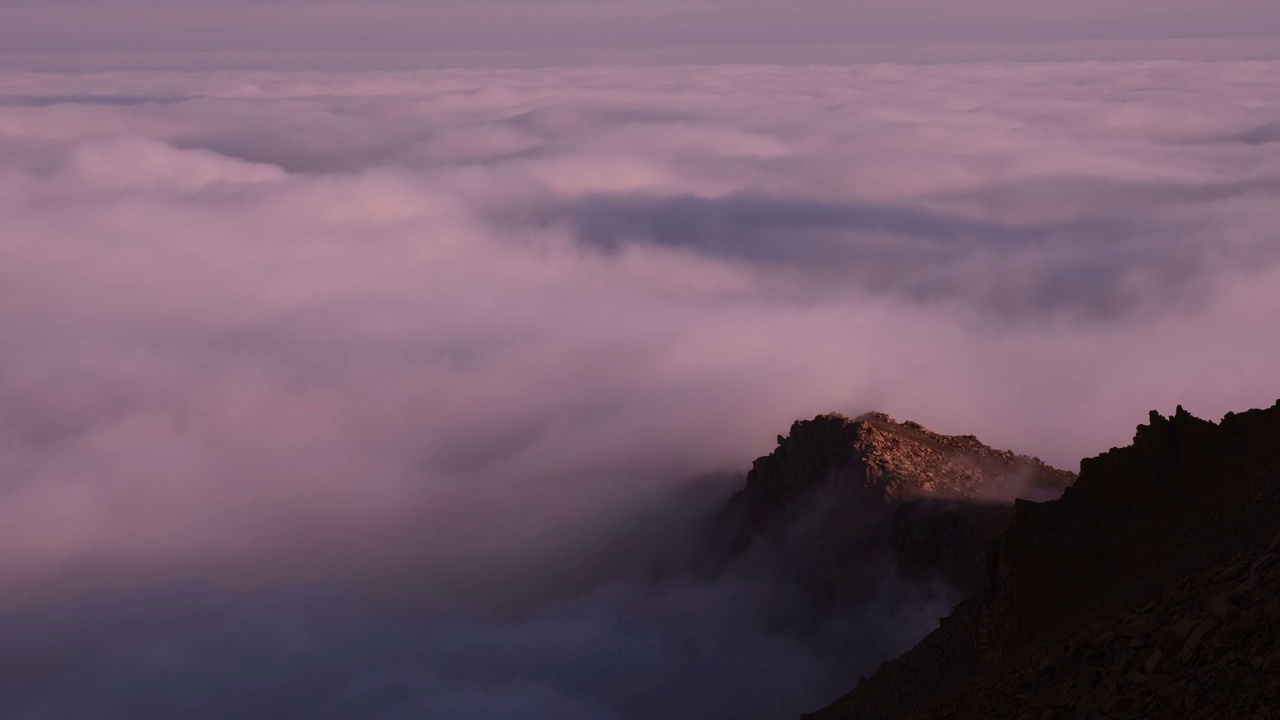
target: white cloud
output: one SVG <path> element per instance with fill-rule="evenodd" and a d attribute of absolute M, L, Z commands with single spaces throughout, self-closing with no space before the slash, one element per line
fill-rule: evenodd
<path fill-rule="evenodd" d="M 652 505 L 673 481 L 706 471 L 742 468 L 797 416 L 876 408 L 1066 463 L 1123 441 L 1148 409 L 1181 403 L 1208 416 L 1274 401 L 1280 315 L 1280 145 L 1257 133 L 1280 118 L 1274 63 L 1137 63 L 846 68 L 700 67 L 641 70 L 465 71 L 392 75 L 146 74 L 0 76 L 0 530 L 13 544 L 0 561 L 4 593 L 21 593 L 86 574 L 163 575 L 184 567 L 214 577 L 424 576 L 440 602 L 578 573 L 584 539 L 608 532 L 638 505 Z"/>

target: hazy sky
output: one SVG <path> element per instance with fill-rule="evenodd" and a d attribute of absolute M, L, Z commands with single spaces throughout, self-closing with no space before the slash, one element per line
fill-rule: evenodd
<path fill-rule="evenodd" d="M 80 65 L 107 66 L 155 62 L 162 53 L 176 64 L 247 65 L 256 59 L 242 53 L 272 53 L 277 59 L 306 54 L 312 64 L 333 68 L 370 62 L 351 54 L 413 54 L 434 64 L 534 64 L 681 58 L 741 61 L 859 59 L 911 60 L 974 54 L 973 44 L 1001 56 L 1266 55 L 1280 32 L 1280 4 L 1269 0 L 1036 0 L 563 0 L 371 0 L 4 0 L 0 7 L 0 56 L 7 66 L 40 66 L 90 54 Z M 209 54 L 241 53 L 217 60 Z"/>

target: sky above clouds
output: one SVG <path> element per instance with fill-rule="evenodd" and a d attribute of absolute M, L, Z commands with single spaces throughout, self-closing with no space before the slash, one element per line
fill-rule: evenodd
<path fill-rule="evenodd" d="M 235 67 L 288 65 L 332 69 L 395 66 L 495 64 L 510 66 L 668 61 L 765 62 L 829 62 L 841 59 L 909 61 L 983 57 L 1050 59 L 1061 57 L 1167 56 L 1249 56 L 1274 52 L 1280 31 L 1280 7 L 1268 0 L 1121 0 L 1023 0 L 555 0 L 444 0 L 356 2 L 352 0 L 7 0 L 0 4 L 0 58 L 6 67 L 119 67 L 132 66 Z"/>

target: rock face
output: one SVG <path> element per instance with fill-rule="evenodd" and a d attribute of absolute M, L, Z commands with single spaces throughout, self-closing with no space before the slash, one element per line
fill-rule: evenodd
<path fill-rule="evenodd" d="M 895 718 L 1280 718 L 1280 495 L 1280 401 L 1273 408 L 1229 415 L 1217 424 L 1195 418 L 1179 408 L 1171 418 L 1152 413 L 1149 423 L 1139 427 L 1132 445 L 1082 461 L 1080 478 L 1059 500 L 1042 503 L 1018 501 L 1008 530 L 988 544 L 981 588 L 912 651 L 888 663 L 849 694 L 812 716 L 815 720 Z"/>
<path fill-rule="evenodd" d="M 984 570 L 982 545 L 1002 533 L 1012 519 L 1012 505 L 999 502 L 977 502 L 948 499 L 924 498 L 903 503 L 895 509 L 889 540 L 898 569 L 907 578 L 921 583 L 938 578 L 961 592 L 975 592 L 980 588 Z"/>
<path fill-rule="evenodd" d="M 823 415 L 793 424 L 787 437 L 779 436 L 776 451 L 755 461 L 742 491 L 736 493 L 713 524 L 716 541 L 729 558 L 757 555 L 769 557 L 775 571 L 788 575 L 808 600 L 807 612 L 819 615 L 845 602 L 858 600 L 888 568 L 922 583 L 939 581 L 965 591 L 975 591 L 981 578 L 983 543 L 1000 533 L 1013 515 L 1012 497 L 1057 495 L 1076 478 L 1073 474 L 1052 468 L 1037 459 L 990 448 L 971 436 L 942 436 L 912 422 L 899 423 L 879 412 L 852 419 L 839 415 Z"/>
<path fill-rule="evenodd" d="M 883 413 L 870 413 L 851 420 L 839 414 L 820 415 L 812 420 L 794 422 L 787 437 L 778 436 L 778 450 L 755 461 L 747 479 L 747 486 L 732 502 L 744 504 L 752 521 L 757 524 L 786 509 L 795 499 L 821 484 L 840 483 L 866 496 L 889 504 L 926 496 L 958 499 L 1007 498 L 1024 489 L 1060 491 L 1074 480 L 1074 474 L 1049 467 L 1040 460 L 990 448 L 971 436 L 947 436 L 934 433 L 911 421 L 899 423 Z"/>

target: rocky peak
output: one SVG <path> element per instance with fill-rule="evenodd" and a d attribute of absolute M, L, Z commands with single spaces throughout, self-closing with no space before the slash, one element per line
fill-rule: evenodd
<path fill-rule="evenodd" d="M 744 487 L 713 522 L 713 543 L 732 559 L 754 550 L 770 558 L 805 593 L 821 596 L 824 607 L 856 600 L 878 581 L 877 574 L 895 566 L 905 577 L 930 584 L 940 580 L 962 592 L 974 590 L 982 575 L 982 544 L 1001 533 L 1011 515 L 1013 496 L 1056 496 L 1075 479 L 1074 474 L 1050 467 L 1036 458 L 993 449 L 971 435 L 951 436 L 935 433 L 914 422 L 898 422 L 885 413 L 872 412 L 853 418 L 831 413 L 793 423 L 787 436 L 778 436 L 775 451 L 754 461 Z"/>
<path fill-rule="evenodd" d="M 862 498 L 891 505 L 922 497 L 980 500 L 1009 499 L 1023 491 L 1035 495 L 1056 494 L 1075 480 L 1074 474 L 1048 466 L 1038 459 L 988 447 L 972 435 L 951 436 L 935 433 L 915 422 L 898 422 L 883 412 L 870 412 L 851 419 L 841 414 L 828 414 L 793 423 L 788 436 L 779 436 L 776 451 L 755 461 L 747 479 L 747 487 L 736 501 L 746 505 L 754 522 L 766 521 L 802 496 L 822 486 L 839 485 Z"/>

